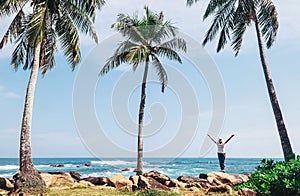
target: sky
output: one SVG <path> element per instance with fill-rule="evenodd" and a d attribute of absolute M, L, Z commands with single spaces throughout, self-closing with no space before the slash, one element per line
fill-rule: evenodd
<path fill-rule="evenodd" d="M 226 139 L 232 134 L 236 136 L 226 145 L 227 157 L 283 157 L 280 142 L 269 99 L 258 54 L 257 43 L 253 24 L 248 28 L 240 54 L 236 57 L 228 44 L 221 53 L 216 53 L 216 41 L 209 43 L 204 49 L 200 46 L 211 19 L 203 21 L 202 16 L 208 1 L 204 0 L 187 9 L 183 0 L 126 0 L 120 1 L 110 0 L 97 15 L 95 24 L 99 38 L 98 46 L 87 36 L 81 36 L 82 62 L 73 72 L 59 51 L 56 56 L 56 67 L 43 77 L 39 76 L 37 84 L 33 110 L 32 141 L 33 157 L 110 157 L 134 156 L 136 147 L 137 120 L 140 92 L 140 84 L 143 66 L 133 73 L 126 65 L 99 78 L 98 73 L 106 59 L 111 55 L 121 37 L 109 26 L 116 21 L 117 14 L 124 13 L 131 15 L 136 11 L 142 16 L 144 5 L 148 5 L 150 9 L 158 12 L 163 11 L 166 19 L 170 19 L 180 29 L 180 35 L 189 41 L 187 54 L 182 54 L 183 65 L 162 59 L 169 76 L 169 84 L 164 95 L 160 91 L 160 87 L 154 70 L 150 70 L 147 94 L 145 121 L 145 156 L 215 157 L 216 150 L 205 135 L 209 133 L 215 137 L 220 135 Z M 299 155 L 300 150 L 298 125 L 300 113 L 300 95 L 298 84 L 300 83 L 298 59 L 300 48 L 300 25 L 296 20 L 300 15 L 297 9 L 300 5 L 298 0 L 276 1 L 280 25 L 277 38 L 272 48 L 266 51 L 267 57 L 277 94 L 294 152 Z M 0 51 L 0 138 L 0 157 L 18 157 L 20 129 L 26 89 L 30 71 L 14 70 L 10 64 L 10 56 L 14 45 L 8 45 Z M 0 36 L 2 37 L 12 18 L 1 17 L 0 22 Z"/>

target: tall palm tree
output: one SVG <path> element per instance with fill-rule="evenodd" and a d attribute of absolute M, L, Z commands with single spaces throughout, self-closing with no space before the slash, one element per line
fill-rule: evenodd
<path fill-rule="evenodd" d="M 90 0 L 84 1 L 68 0 L 64 1 L 56 0 L 5 0 L 0 2 L 0 16 L 7 16 L 16 15 L 11 23 L 0 43 L 0 50 L 10 41 L 14 41 L 16 46 L 11 59 L 11 63 L 16 70 L 22 65 L 24 70 L 31 69 L 26 95 L 21 129 L 20 144 L 20 166 L 19 173 L 14 176 L 15 180 L 15 187 L 42 188 L 46 186 L 34 166 L 32 159 L 31 146 L 30 142 L 32 118 L 32 113 L 35 89 L 39 70 L 40 68 L 42 76 L 55 66 L 55 60 L 54 56 L 57 49 L 57 42 L 60 41 L 64 54 L 71 65 L 73 70 L 80 60 L 80 50 L 79 29 L 82 33 L 89 34 L 96 43 L 97 39 L 96 31 L 93 25 L 95 19 L 96 11 L 105 3 L 104 0 Z"/>
<path fill-rule="evenodd" d="M 158 13 L 151 12 L 146 5 L 144 8 L 145 12 L 144 17 L 140 20 L 137 15 L 131 17 L 120 13 L 117 20 L 118 21 L 111 26 L 124 35 L 126 40 L 119 44 L 119 45 L 113 56 L 109 58 L 99 74 L 102 75 L 119 66 L 124 63 L 131 64 L 134 71 L 136 70 L 138 66 L 143 64 L 145 65 L 142 83 L 138 123 L 138 138 L 137 161 L 137 166 L 136 175 L 142 175 L 143 171 L 143 164 L 142 160 L 143 156 L 143 121 L 146 96 L 146 85 L 149 66 L 153 66 L 156 70 L 160 81 L 162 85 L 161 91 L 163 92 L 167 84 L 167 74 L 159 58 L 160 57 L 164 57 L 182 63 L 182 60 L 176 50 L 186 51 L 186 44 L 184 40 L 176 37 L 177 29 L 176 27 L 172 25 L 170 21 L 164 21 L 164 16 L 162 12 Z"/>
<path fill-rule="evenodd" d="M 220 32 L 217 48 L 217 52 L 224 48 L 225 44 L 230 40 L 232 40 L 231 45 L 237 56 L 242 45 L 244 35 L 247 27 L 253 22 L 255 26 L 260 58 L 264 74 L 273 111 L 277 125 L 278 132 L 280 137 L 282 147 L 285 161 L 287 161 L 294 157 L 294 154 L 290 142 L 276 94 L 271 75 L 269 67 L 267 63 L 264 45 L 265 40 L 267 48 L 271 47 L 275 40 L 279 26 L 278 21 L 278 15 L 275 6 L 271 0 L 225 0 L 221 1 L 217 0 L 210 0 L 204 15 L 203 18 L 205 19 L 214 13 L 214 18 L 211 26 L 207 32 L 203 41 L 203 45 L 215 38 L 218 32 Z M 187 5 L 191 5 L 199 0 L 187 0 Z"/>

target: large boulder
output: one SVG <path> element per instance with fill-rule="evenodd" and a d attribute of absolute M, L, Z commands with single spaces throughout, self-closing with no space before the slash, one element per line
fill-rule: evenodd
<path fill-rule="evenodd" d="M 114 176 L 110 178 L 110 181 L 114 184 L 114 188 L 115 187 L 118 189 L 122 188 L 126 188 L 128 190 L 132 190 L 132 188 L 133 182 L 125 177 L 121 175 L 116 175 L 118 176 Z"/>
<path fill-rule="evenodd" d="M 207 174 L 208 178 L 207 176 L 208 181 L 210 181 L 210 179 L 216 179 L 222 183 L 225 184 L 232 184 L 234 185 L 239 184 L 245 182 L 246 182 L 250 179 L 249 178 L 247 175 L 241 174 L 231 174 L 220 172 L 211 172 Z"/>
<path fill-rule="evenodd" d="M 109 178 L 105 177 L 89 177 L 87 178 L 83 178 L 82 180 L 92 183 L 93 185 L 100 186 L 108 186 L 115 187 L 114 183 L 112 182 L 111 181 Z"/>
<path fill-rule="evenodd" d="M 207 182 L 207 180 L 205 179 L 200 178 L 196 177 L 188 176 L 180 176 L 176 179 L 179 181 L 186 183 L 201 182 Z"/>
<path fill-rule="evenodd" d="M 74 185 L 75 181 L 69 173 L 40 173 L 40 174 L 42 178 L 46 184 L 46 187 L 57 187 L 70 186 L 70 187 Z"/>
<path fill-rule="evenodd" d="M 166 185 L 165 184 L 165 182 L 170 180 L 170 178 L 166 175 L 154 170 L 143 174 L 143 176 L 148 177 L 146 178 L 150 177 L 154 179 L 162 184 Z"/>

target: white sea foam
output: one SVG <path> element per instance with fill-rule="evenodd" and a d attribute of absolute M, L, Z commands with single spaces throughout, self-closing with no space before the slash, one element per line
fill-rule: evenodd
<path fill-rule="evenodd" d="M 15 170 L 19 168 L 19 166 L 17 165 L 2 165 L 4 166 L 0 166 L 0 170 Z"/>
<path fill-rule="evenodd" d="M 96 172 L 85 174 L 84 174 L 80 177 L 85 178 L 86 178 L 90 176 L 93 177 L 110 177 L 115 175 L 117 174 L 109 171 L 105 172 Z"/>
<path fill-rule="evenodd" d="M 134 165 L 137 163 L 135 162 L 131 162 L 119 160 L 116 160 L 112 161 L 91 161 L 91 164 L 106 165 L 115 166 L 119 166 L 126 165 L 124 166 L 129 165 Z"/>
<path fill-rule="evenodd" d="M 15 173 L 7 173 L 3 174 L 0 174 L 0 177 L 5 178 L 12 178 Z"/>

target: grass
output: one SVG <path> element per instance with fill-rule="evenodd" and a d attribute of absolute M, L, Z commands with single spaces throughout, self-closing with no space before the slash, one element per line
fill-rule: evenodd
<path fill-rule="evenodd" d="M 203 196 L 207 195 L 204 191 L 197 192 L 193 192 L 185 190 L 186 191 L 181 191 L 180 194 L 155 190 L 148 190 L 143 192 L 139 191 L 133 192 L 125 190 L 105 189 L 101 189 L 93 187 L 76 187 L 78 188 L 73 188 L 60 190 L 56 189 L 48 189 L 45 193 L 44 191 L 43 195 L 48 196 L 105 196 L 109 195 L 118 196 L 126 196 L 130 195 L 135 196 L 178 196 L 182 195 L 187 196 Z M 229 194 L 212 193 L 207 194 L 213 196 L 224 196 Z M 232 195 L 239 195 L 234 191 Z"/>
<path fill-rule="evenodd" d="M 121 196 L 126 195 L 145 196 L 179 196 L 179 194 L 160 191 L 154 190 L 149 190 L 145 192 L 141 192 L 137 191 L 138 192 L 133 192 L 125 190 L 116 190 L 106 189 L 102 189 L 91 187 L 76 187 L 78 188 L 65 189 L 61 190 L 57 189 L 49 189 L 42 195 L 49 196 L 98 196 L 110 195 Z"/>

